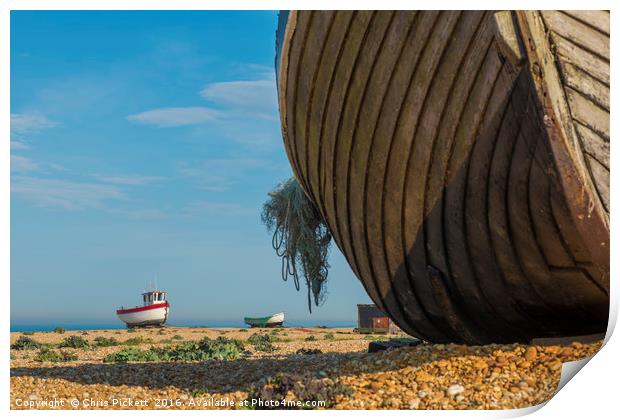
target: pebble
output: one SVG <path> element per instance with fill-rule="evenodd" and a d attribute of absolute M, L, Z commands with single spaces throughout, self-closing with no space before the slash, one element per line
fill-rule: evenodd
<path fill-rule="evenodd" d="M 488 365 L 485 361 L 480 360 L 475 363 L 474 366 L 477 369 L 488 369 L 489 366 Z"/>
<path fill-rule="evenodd" d="M 449 387 L 447 392 L 449 396 L 454 396 L 463 393 L 465 389 L 462 385 L 458 384 L 454 384 Z"/>
<path fill-rule="evenodd" d="M 240 401 L 248 397 L 253 388 L 278 375 L 303 375 L 299 389 L 316 390 L 316 395 L 326 399 L 329 409 L 506 409 L 527 407 L 545 402 L 554 395 L 559 381 L 562 363 L 591 356 L 600 348 L 601 343 L 572 343 L 568 346 L 525 346 L 521 344 L 470 346 L 447 344 L 436 345 L 426 344 L 369 354 L 367 337 L 346 330 L 346 335 L 333 330 L 336 340 L 321 340 L 324 331 L 316 329 L 309 333 L 286 329 L 288 342 L 275 342 L 277 349 L 274 353 L 255 353 L 241 360 L 173 363 L 132 363 L 124 365 L 102 364 L 102 358 L 120 347 L 77 349 L 78 361 L 59 363 L 41 363 L 32 361 L 37 350 L 10 351 L 15 357 L 11 362 L 11 409 L 22 409 L 14 404 L 16 399 L 41 400 L 56 398 L 67 403 L 74 398 L 91 398 L 95 400 L 129 397 L 150 400 L 148 407 L 124 407 L 133 409 L 152 408 L 156 398 L 182 401 L 182 405 L 163 408 L 230 408 L 226 407 L 187 407 L 197 389 L 201 398 L 227 398 Z M 161 340 L 177 334 L 186 339 L 199 339 L 203 336 L 217 337 L 221 332 L 203 328 L 166 328 L 164 336 L 158 335 L 157 330 L 118 335 L 113 332 L 90 331 L 90 337 L 103 336 L 124 340 L 135 335 L 153 337 L 154 344 L 144 344 L 146 349 Z M 35 333 L 33 338 L 42 342 L 59 342 L 64 336 L 50 333 Z M 255 331 L 221 330 L 227 332 L 227 337 L 245 339 Z M 299 348 L 320 349 L 324 354 L 301 356 L 295 354 Z M 307 335 L 313 335 L 319 340 L 306 342 Z M 292 398 L 297 397 L 291 388 L 285 395 Z M 20 333 L 11 333 L 11 341 L 16 340 Z"/>
<path fill-rule="evenodd" d="M 408 408 L 411 409 L 418 409 L 418 408 L 420 404 L 420 399 L 416 398 L 409 402 Z"/>
<path fill-rule="evenodd" d="M 426 372 L 422 371 L 421 371 L 417 373 L 415 379 L 419 382 L 429 382 L 434 380 L 434 376 L 431 375 Z"/>
<path fill-rule="evenodd" d="M 524 357 L 526 360 L 526 361 L 530 362 L 536 359 L 537 355 L 537 351 L 535 347 L 531 346 L 532 347 L 528 347 L 525 353 Z"/>

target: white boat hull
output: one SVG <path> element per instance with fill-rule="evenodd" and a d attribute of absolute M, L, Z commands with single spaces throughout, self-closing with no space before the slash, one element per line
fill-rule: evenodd
<path fill-rule="evenodd" d="M 284 313 L 282 312 L 280 313 L 275 314 L 268 320 L 268 324 L 280 324 L 284 322 Z"/>
<path fill-rule="evenodd" d="M 253 327 L 272 327 L 281 326 L 284 321 L 284 313 L 282 312 L 273 315 L 270 317 L 258 317 L 260 318 L 246 317 L 244 318 L 244 322 L 249 325 Z"/>
<path fill-rule="evenodd" d="M 167 304 L 150 305 L 145 307 L 141 307 L 130 309 L 122 309 L 117 311 L 117 315 L 121 321 L 127 324 L 128 327 L 159 325 L 163 325 L 166 321 L 169 313 L 169 305 Z"/>

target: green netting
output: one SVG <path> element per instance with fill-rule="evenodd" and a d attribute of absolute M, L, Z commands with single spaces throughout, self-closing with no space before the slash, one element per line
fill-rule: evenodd
<path fill-rule="evenodd" d="M 307 288 L 308 309 L 312 313 L 312 299 L 317 307 L 326 299 L 326 284 L 329 266 L 328 257 L 331 235 L 320 213 L 306 195 L 296 179 L 292 177 L 270 192 L 268 201 L 264 204 L 261 219 L 273 235 L 272 240 L 272 245 L 276 252 L 282 259 L 282 279 L 287 282 L 289 276 L 293 278 L 296 289 L 300 290 L 300 278 L 304 278 Z"/>

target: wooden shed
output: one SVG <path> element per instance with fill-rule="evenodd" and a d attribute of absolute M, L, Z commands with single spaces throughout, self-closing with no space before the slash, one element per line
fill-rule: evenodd
<path fill-rule="evenodd" d="M 358 304 L 358 323 L 357 327 L 359 332 L 366 333 L 396 333 L 400 330 L 389 317 L 374 304 Z"/>

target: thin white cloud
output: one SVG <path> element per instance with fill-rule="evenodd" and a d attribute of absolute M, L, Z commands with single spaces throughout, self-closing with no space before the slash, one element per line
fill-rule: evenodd
<path fill-rule="evenodd" d="M 211 108 L 203 107 L 178 107 L 176 108 L 164 108 L 151 110 L 128 116 L 127 120 L 138 123 L 157 126 L 161 128 L 200 124 L 209 122 L 215 120 L 222 115 L 219 111 Z"/>
<path fill-rule="evenodd" d="M 20 150 L 29 149 L 29 146 L 24 142 L 19 140 L 15 140 L 11 139 L 10 144 L 11 151 L 12 150 Z"/>
<path fill-rule="evenodd" d="M 103 182 L 114 184 L 126 185 L 135 186 L 144 185 L 153 182 L 159 181 L 165 179 L 164 177 L 154 176 L 130 175 L 108 176 L 99 175 L 95 175 L 95 178 Z"/>
<path fill-rule="evenodd" d="M 11 125 L 10 129 L 12 134 L 18 134 L 30 133 L 57 126 L 57 123 L 40 114 L 24 114 L 16 113 L 10 115 L 10 121 Z"/>
<path fill-rule="evenodd" d="M 200 93 L 202 97 L 224 107 L 227 107 L 242 111 L 251 112 L 256 116 L 264 118 L 273 118 L 277 113 L 277 92 L 275 79 L 265 79 L 263 80 L 249 80 L 235 81 L 212 83 L 206 86 Z"/>
<path fill-rule="evenodd" d="M 76 210 L 90 208 L 100 208 L 106 200 L 121 199 L 125 197 L 124 192 L 116 186 L 45 178 L 18 175 L 11 178 L 11 191 L 13 195 L 41 207 L 56 208 L 68 210 Z"/>
<path fill-rule="evenodd" d="M 10 114 L 10 150 L 22 150 L 31 148 L 24 140 L 24 135 L 27 135 L 35 133 L 45 129 L 54 127 L 59 124 L 40 114 L 12 113 L 14 114 Z"/>
<path fill-rule="evenodd" d="M 164 219 L 168 217 L 168 215 L 165 211 L 157 209 L 139 209 L 135 210 L 117 209 L 110 209 L 109 212 L 115 214 L 125 216 L 130 219 L 139 220 L 146 220 L 144 219 L 153 220 L 159 220 Z"/>
<path fill-rule="evenodd" d="M 11 161 L 10 159 L 11 167 L 11 173 L 20 173 L 36 171 L 40 169 L 39 165 L 31 159 L 23 156 L 11 155 Z"/>

